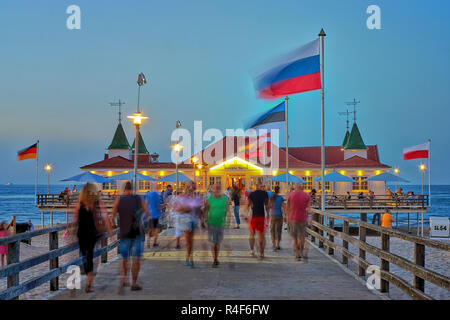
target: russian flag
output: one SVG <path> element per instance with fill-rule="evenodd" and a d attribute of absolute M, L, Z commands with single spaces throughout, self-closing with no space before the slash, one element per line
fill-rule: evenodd
<path fill-rule="evenodd" d="M 423 158 L 429 158 L 429 145 L 430 144 L 426 143 L 425 144 L 417 145 L 412 147 L 406 148 L 403 151 L 403 156 L 404 160 L 418 159 Z"/>
<path fill-rule="evenodd" d="M 285 56 L 278 62 L 276 66 L 267 71 L 255 79 L 255 86 L 258 92 L 259 97 L 267 99 L 274 99 L 298 93 L 319 89 L 321 89 L 320 64 L 320 40 L 317 39 L 299 48 L 290 54 Z"/>

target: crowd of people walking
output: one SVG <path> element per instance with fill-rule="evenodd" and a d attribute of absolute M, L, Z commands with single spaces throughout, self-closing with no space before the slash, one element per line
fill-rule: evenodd
<path fill-rule="evenodd" d="M 236 187 L 223 191 L 221 185 L 217 184 L 211 186 L 205 195 L 197 193 L 195 183 L 187 182 L 182 193 L 176 194 L 170 185 L 162 192 L 150 191 L 143 196 L 134 194 L 131 182 L 126 182 L 122 194 L 116 198 L 112 210 L 112 215 L 108 216 L 99 196 L 96 184 L 86 183 L 81 191 L 71 227 L 77 235 L 81 254 L 84 258 L 84 269 L 87 275 L 85 292 L 92 292 L 95 271 L 93 260 L 95 246 L 101 237 L 111 233 L 113 229 L 119 227 L 119 252 L 122 259 L 121 264 L 119 293 L 123 293 L 125 287 L 129 287 L 134 291 L 143 289 L 138 281 L 138 277 L 146 238 L 147 236 L 147 247 L 151 248 L 151 241 L 153 237 L 153 247 L 159 247 L 158 236 L 161 229 L 162 218 L 166 227 L 174 229 L 176 249 L 181 249 L 181 239 L 184 239 L 185 253 L 185 267 L 194 268 L 194 237 L 197 230 L 207 230 L 208 240 L 211 246 L 212 260 L 212 268 L 216 268 L 220 265 L 219 254 L 227 223 L 227 216 L 234 217 L 234 229 L 240 229 L 242 218 L 248 224 L 250 255 L 255 257 L 260 261 L 264 259 L 266 243 L 266 232 L 269 228 L 273 251 L 278 251 L 282 249 L 280 245 L 283 231 L 283 223 L 287 225 L 288 232 L 292 239 L 293 249 L 296 260 L 308 259 L 305 245 L 306 225 L 308 221 L 311 198 L 299 185 L 284 197 L 280 193 L 279 187 L 275 187 L 273 191 L 265 191 L 264 185 L 258 184 L 255 190 L 245 193 Z M 131 286 L 129 282 L 131 272 Z"/>

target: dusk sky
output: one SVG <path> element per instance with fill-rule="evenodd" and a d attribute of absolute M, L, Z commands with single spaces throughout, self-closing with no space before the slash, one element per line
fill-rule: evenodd
<path fill-rule="evenodd" d="M 345 103 L 355 98 L 361 102 L 357 108 L 357 122 L 365 144 L 378 144 L 381 162 L 401 169 L 400 175 L 414 183 L 420 183 L 419 160 L 404 161 L 401 149 L 432 140 L 432 184 L 450 184 L 449 155 L 450 82 L 449 1 L 362 1 L 243 0 L 91 1 L 3 1 L 0 12 L 1 61 L 0 82 L 0 183 L 35 183 L 35 160 L 16 161 L 17 151 L 40 140 L 40 183 L 46 183 L 45 162 L 53 163 L 52 182 L 80 173 L 79 167 L 102 159 L 117 127 L 117 110 L 108 103 L 120 99 L 126 102 L 123 111 L 125 116 L 135 111 L 137 100 L 136 74 L 143 72 L 149 81 L 142 89 L 141 106 L 148 119 L 140 129 L 149 151 L 159 153 L 161 161 L 170 161 L 170 136 L 176 120 L 180 120 L 184 128 L 191 130 L 195 120 L 203 120 L 203 130 L 210 128 L 226 129 L 243 127 L 243 121 L 269 108 L 274 102 L 257 99 L 252 80 L 252 73 L 272 59 L 315 39 L 321 28 L 325 29 L 325 113 L 327 145 L 341 145 L 345 132 L 345 118 L 337 114 L 349 108 Z M 320 90 L 290 96 L 289 112 L 290 146 L 320 146 Z M 69 30 L 66 26 L 66 8 L 73 3 L 81 8 L 81 30 Z M 366 25 L 368 5 L 377 4 L 381 10 L 381 30 L 369 30 Z M 127 118 L 122 122 L 131 145 L 135 129 Z"/>

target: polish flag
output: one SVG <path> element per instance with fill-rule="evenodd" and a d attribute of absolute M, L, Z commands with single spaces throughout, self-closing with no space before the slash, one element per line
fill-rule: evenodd
<path fill-rule="evenodd" d="M 403 149 L 403 156 L 404 160 L 418 159 L 423 158 L 429 158 L 429 145 L 430 144 L 427 143 L 419 145 Z"/>

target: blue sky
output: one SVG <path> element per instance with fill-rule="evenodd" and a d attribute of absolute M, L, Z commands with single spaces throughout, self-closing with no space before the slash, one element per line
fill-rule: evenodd
<path fill-rule="evenodd" d="M 137 98 L 136 74 L 143 72 L 150 82 L 142 89 L 142 108 L 150 118 L 141 129 L 149 152 L 158 152 L 163 160 L 170 160 L 170 135 L 176 120 L 181 120 L 185 128 L 192 129 L 194 120 L 203 120 L 204 128 L 237 128 L 243 126 L 243 120 L 266 109 L 271 102 L 256 99 L 251 74 L 267 61 L 315 39 L 321 28 L 325 28 L 325 91 L 326 145 L 341 144 L 345 131 L 345 118 L 338 115 L 354 97 L 361 101 L 356 119 L 366 144 L 378 144 L 382 162 L 400 168 L 402 177 L 419 183 L 418 160 L 402 161 L 402 148 L 432 140 L 432 183 L 450 185 L 450 174 L 447 163 L 450 132 L 448 128 L 450 83 L 448 79 L 450 46 L 448 42 L 450 1 L 286 1 L 249 0 L 203 1 L 79 1 L 14 1 L 2 2 L 0 13 L 1 60 L 0 83 L 0 149 L 0 182 L 33 183 L 35 162 L 31 160 L 16 162 L 16 151 L 40 139 L 40 180 L 45 182 L 44 162 L 50 162 L 54 164 L 53 181 L 79 173 L 80 166 L 102 159 L 106 147 L 111 141 L 117 122 L 117 112 L 107 104 L 120 98 L 126 102 L 123 112 L 127 114 L 135 110 Z M 289 122 L 292 146 L 320 145 L 320 91 L 291 96 Z M 66 8 L 73 3 L 81 7 L 81 30 L 67 30 L 66 25 Z M 376 3 L 381 9 L 381 30 L 369 30 L 366 26 L 366 7 Z M 124 119 L 124 126 L 130 141 L 133 134 L 132 125 Z"/>

